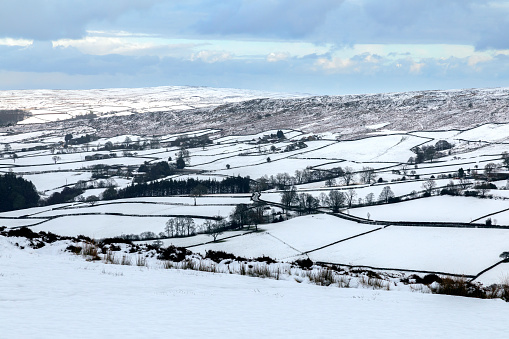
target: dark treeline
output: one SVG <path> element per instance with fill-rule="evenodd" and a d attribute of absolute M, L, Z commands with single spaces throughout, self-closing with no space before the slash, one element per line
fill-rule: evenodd
<path fill-rule="evenodd" d="M 0 175 L 0 212 L 26 208 L 37 206 L 39 200 L 39 196 L 33 183 L 11 173 L 8 173 L 4 175 Z"/>
<path fill-rule="evenodd" d="M 0 110 L 0 126 L 7 126 L 14 125 L 18 122 L 21 121 L 27 117 L 31 115 L 30 114 L 29 112 L 17 109 L 15 110 Z"/>
<path fill-rule="evenodd" d="M 137 182 L 145 182 L 155 180 L 167 176 L 173 175 L 175 172 L 175 167 L 169 165 L 166 161 L 162 161 L 152 164 L 146 163 L 141 165 L 138 170 L 139 173 L 144 173 L 144 175 L 137 178 Z"/>
<path fill-rule="evenodd" d="M 150 197 L 193 194 L 191 195 L 212 194 L 222 194 L 249 193 L 251 181 L 249 177 L 244 177 L 239 176 L 226 178 L 220 181 L 214 180 L 196 180 L 191 178 L 186 180 L 165 180 L 156 182 L 135 184 L 122 189 L 116 190 L 116 193 L 113 192 L 114 188 L 110 188 L 105 200 L 109 200 L 119 198 L 146 197 Z"/>
<path fill-rule="evenodd" d="M 84 193 L 84 190 L 80 188 L 76 187 L 64 187 L 62 191 L 60 192 L 54 192 L 49 198 L 44 201 L 41 202 L 41 204 L 46 205 L 50 205 L 63 203 L 74 200 L 74 198 Z"/>

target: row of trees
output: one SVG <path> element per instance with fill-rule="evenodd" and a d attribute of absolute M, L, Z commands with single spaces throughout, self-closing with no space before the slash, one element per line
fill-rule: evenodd
<path fill-rule="evenodd" d="M 329 191 L 329 194 L 321 193 L 320 197 L 316 198 L 310 194 L 306 193 L 302 193 L 298 194 L 296 188 L 292 186 L 291 188 L 281 193 L 281 203 L 284 207 L 287 210 L 293 207 L 297 207 L 302 211 L 309 213 L 321 206 L 330 208 L 334 212 L 338 212 L 340 208 L 346 205 L 350 207 L 356 194 L 354 190 L 348 190 L 345 192 L 334 190 Z"/>
<path fill-rule="evenodd" d="M 178 195 L 192 195 L 199 196 L 205 194 L 224 194 L 249 193 L 251 189 L 251 181 L 249 177 L 244 177 L 238 176 L 236 177 L 229 177 L 220 181 L 208 179 L 206 180 L 199 180 L 192 178 L 185 180 L 174 180 L 172 179 L 159 181 L 155 181 L 148 183 L 137 183 L 118 190 L 113 187 L 108 188 L 103 194 L 104 200 L 110 200 L 120 198 L 145 197 L 167 196 Z M 106 195 L 107 199 L 104 196 Z"/>
<path fill-rule="evenodd" d="M 324 207 L 329 208 L 332 212 L 337 213 L 341 208 L 346 207 L 350 208 L 354 203 L 357 193 L 352 188 L 344 191 L 332 190 L 327 194 L 322 192 L 317 199 L 312 195 L 308 193 L 297 193 L 296 187 L 291 187 L 291 188 L 281 193 L 281 203 L 286 210 L 293 208 L 297 208 L 304 213 L 311 213 L 319 207 Z M 389 185 L 383 188 L 381 193 L 378 198 L 379 203 L 380 202 L 386 203 L 393 202 L 396 198 Z M 363 203 L 369 205 L 375 203 L 375 197 L 373 193 L 369 193 L 364 200 L 359 198 L 358 203 Z"/>
<path fill-rule="evenodd" d="M 216 241 L 217 237 L 223 233 L 229 227 L 226 221 L 220 217 L 216 217 L 218 220 L 212 220 L 208 219 L 201 225 L 196 225 L 194 219 L 189 217 L 174 217 L 167 220 L 167 221 L 162 232 L 157 233 L 150 231 L 146 231 L 139 234 L 123 234 L 121 238 L 134 241 L 162 239 L 191 236 L 201 233 L 207 234 L 213 237 L 214 241 Z"/>
<path fill-rule="evenodd" d="M 326 186 L 330 187 L 335 186 L 339 183 L 347 186 L 353 184 L 358 174 L 358 180 L 362 183 L 369 184 L 376 182 L 377 178 L 374 168 L 365 166 L 361 171 L 355 172 L 352 168 L 347 166 L 343 169 L 342 167 L 338 167 L 327 170 L 314 170 L 309 167 L 303 170 L 296 170 L 293 176 L 287 173 L 279 173 L 275 175 L 260 177 L 257 181 L 259 186 L 258 190 L 265 190 L 271 188 L 275 188 L 283 190 L 294 185 L 298 185 L 312 182 L 325 181 Z"/>

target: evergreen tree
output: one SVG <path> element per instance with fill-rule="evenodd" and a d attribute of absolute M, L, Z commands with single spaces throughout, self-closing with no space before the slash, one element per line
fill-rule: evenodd
<path fill-rule="evenodd" d="M 11 173 L 8 173 L 4 175 L 0 175 L 0 212 L 26 208 L 37 206 L 40 198 L 33 183 Z"/>

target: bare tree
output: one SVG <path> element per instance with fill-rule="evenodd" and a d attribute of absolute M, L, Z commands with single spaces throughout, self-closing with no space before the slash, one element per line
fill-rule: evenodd
<path fill-rule="evenodd" d="M 55 155 L 55 156 L 52 157 L 52 161 L 53 160 L 55 164 L 60 160 L 62 159 L 60 157 Z"/>
<path fill-rule="evenodd" d="M 459 186 L 461 190 L 466 190 L 469 186 L 473 185 L 472 184 L 471 180 L 463 177 L 459 179 Z"/>
<path fill-rule="evenodd" d="M 283 189 L 288 186 L 289 186 L 291 182 L 291 178 L 289 174 L 285 172 L 286 173 L 278 173 L 276 176 L 276 181 L 279 188 L 279 189 Z"/>
<path fill-rule="evenodd" d="M 367 205 L 371 205 L 373 203 L 374 199 L 374 193 L 370 193 L 366 195 L 365 200 L 365 201 Z"/>
<path fill-rule="evenodd" d="M 388 203 L 390 199 L 394 197 L 395 196 L 393 192 L 390 187 L 391 186 L 385 186 L 382 190 L 379 196 L 379 201 L 381 201 L 385 203 Z"/>
<path fill-rule="evenodd" d="M 111 178 L 106 179 L 106 187 L 116 187 L 118 186 L 116 182 L 113 178 L 109 177 Z"/>
<path fill-rule="evenodd" d="M 248 214 L 248 223 L 254 225 L 256 232 L 258 229 L 258 224 L 260 224 L 264 222 L 264 209 L 265 205 L 259 201 L 255 201 L 254 203 L 253 201 L 253 206 L 249 209 Z"/>
<path fill-rule="evenodd" d="M 313 175 L 311 169 L 308 167 L 302 171 L 302 183 L 311 182 L 313 178 Z"/>
<path fill-rule="evenodd" d="M 485 197 L 488 192 L 492 189 L 492 185 L 494 185 L 487 182 L 477 182 L 474 187 L 481 195 L 481 197 Z"/>
<path fill-rule="evenodd" d="M 298 195 L 299 199 L 299 207 L 304 211 L 309 214 L 313 212 L 313 210 L 314 210 L 319 207 L 319 201 L 310 194 L 306 193 L 302 193 Z"/>
<path fill-rule="evenodd" d="M 189 217 L 175 217 L 169 219 L 166 223 L 164 231 L 168 237 L 172 237 L 185 236 L 185 235 L 189 236 L 195 233 L 196 229 L 195 224 L 193 219 Z"/>
<path fill-rule="evenodd" d="M 294 176 L 296 184 L 300 184 L 303 183 L 303 176 L 302 171 L 298 170 L 296 170 Z"/>
<path fill-rule="evenodd" d="M 218 236 L 222 234 L 223 234 L 224 228 L 225 228 L 225 224 L 224 220 L 220 220 L 216 221 L 206 220 L 204 224 L 205 231 L 208 235 L 213 237 L 213 241 L 216 242 Z"/>
<path fill-rule="evenodd" d="M 349 186 L 353 179 L 354 175 L 353 170 L 352 168 L 347 166 L 344 170 L 342 174 L 342 178 L 346 186 Z"/>
<path fill-rule="evenodd" d="M 329 199 L 328 195 L 322 192 L 319 196 L 320 206 L 321 206 L 325 207 L 329 205 Z"/>
<path fill-rule="evenodd" d="M 401 164 L 401 168 L 400 166 L 401 171 L 405 177 L 406 176 L 408 175 L 408 164 Z"/>
<path fill-rule="evenodd" d="M 177 154 L 177 158 L 180 158 L 184 160 L 186 166 L 189 166 L 190 164 L 190 154 L 189 150 L 184 146 L 186 145 L 182 145 L 180 148 L 179 152 Z"/>
<path fill-rule="evenodd" d="M 329 179 L 328 178 L 325 182 L 325 186 L 328 187 L 336 186 L 336 180 L 333 178 Z"/>
<path fill-rule="evenodd" d="M 354 189 L 348 189 L 346 192 L 346 200 L 348 208 L 350 208 L 352 206 L 352 202 L 355 196 L 357 195 Z"/>
<path fill-rule="evenodd" d="M 242 227 L 248 223 L 249 215 L 248 217 L 249 209 L 249 208 L 247 204 L 237 204 L 233 212 L 231 213 L 230 218 L 232 225 Z"/>
<path fill-rule="evenodd" d="M 289 207 L 298 202 L 298 197 L 296 188 L 293 185 L 290 189 L 284 190 L 281 194 L 281 202 L 287 211 Z"/>
<path fill-rule="evenodd" d="M 339 209 L 344 205 L 346 198 L 345 194 L 342 192 L 336 190 L 332 190 L 329 192 L 328 199 L 328 205 L 334 213 L 339 212 Z"/>
<path fill-rule="evenodd" d="M 182 221 L 186 230 L 187 230 L 187 236 L 193 235 L 195 233 L 196 229 L 195 224 L 193 219 L 189 217 L 185 217 L 181 218 L 183 219 Z"/>
<path fill-rule="evenodd" d="M 194 198 L 194 206 L 196 206 L 196 197 L 200 197 L 208 192 L 208 188 L 201 184 L 199 184 L 193 188 L 190 193 L 190 196 Z"/>
<path fill-rule="evenodd" d="M 431 195 L 433 191 L 436 186 L 436 183 L 434 179 L 430 178 L 423 182 L 422 187 L 427 195 Z"/>
<path fill-rule="evenodd" d="M 360 176 L 361 182 L 368 184 L 375 181 L 376 179 L 375 171 L 374 168 L 370 167 L 363 167 L 361 173 L 360 171 Z"/>
<path fill-rule="evenodd" d="M 423 146 L 422 149 L 425 159 L 429 159 L 431 163 L 436 156 L 437 154 L 437 152 L 434 146 L 432 145 L 428 146 Z"/>
<path fill-rule="evenodd" d="M 497 166 L 496 165 L 496 164 L 491 162 L 491 163 L 486 164 L 484 168 L 484 172 L 489 181 L 491 177 L 491 176 L 495 171 Z"/>
<path fill-rule="evenodd" d="M 123 143 L 126 148 L 128 148 L 132 142 L 131 138 L 128 136 L 126 136 Z"/>
<path fill-rule="evenodd" d="M 167 236 L 168 237 L 173 237 L 175 233 L 176 229 L 175 220 L 174 218 L 170 218 L 166 223 L 165 229 L 164 229 Z"/>
<path fill-rule="evenodd" d="M 500 155 L 502 155 L 502 159 L 503 165 L 504 166 L 508 169 L 509 169 L 509 153 L 505 151 Z"/>

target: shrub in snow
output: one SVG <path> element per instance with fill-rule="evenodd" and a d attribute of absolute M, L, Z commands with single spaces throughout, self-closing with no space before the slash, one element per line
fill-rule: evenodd
<path fill-rule="evenodd" d="M 179 262 L 184 260 L 186 259 L 186 255 L 190 255 L 192 252 L 183 247 L 176 247 L 173 245 L 171 245 L 165 249 L 164 248 L 160 254 L 159 253 L 158 259 L 163 260 L 170 260 L 175 262 Z"/>
<path fill-rule="evenodd" d="M 509 252 L 507 251 L 503 252 L 502 252 L 499 257 L 505 259 L 509 259 Z"/>
<path fill-rule="evenodd" d="M 259 262 L 264 262 L 268 264 L 272 264 L 277 262 L 273 259 L 269 257 L 264 255 L 265 256 L 258 257 L 252 260 Z"/>
<path fill-rule="evenodd" d="M 219 263 L 223 260 L 227 259 L 232 260 L 243 261 L 247 261 L 245 260 L 247 259 L 238 257 L 231 253 L 228 253 L 223 251 L 219 251 L 208 250 L 206 253 L 205 258 L 208 258 L 217 263 Z"/>
<path fill-rule="evenodd" d="M 299 267 L 303 269 L 310 269 L 313 265 L 313 261 L 312 261 L 308 258 L 304 259 L 300 259 L 295 261 L 295 264 Z"/>

